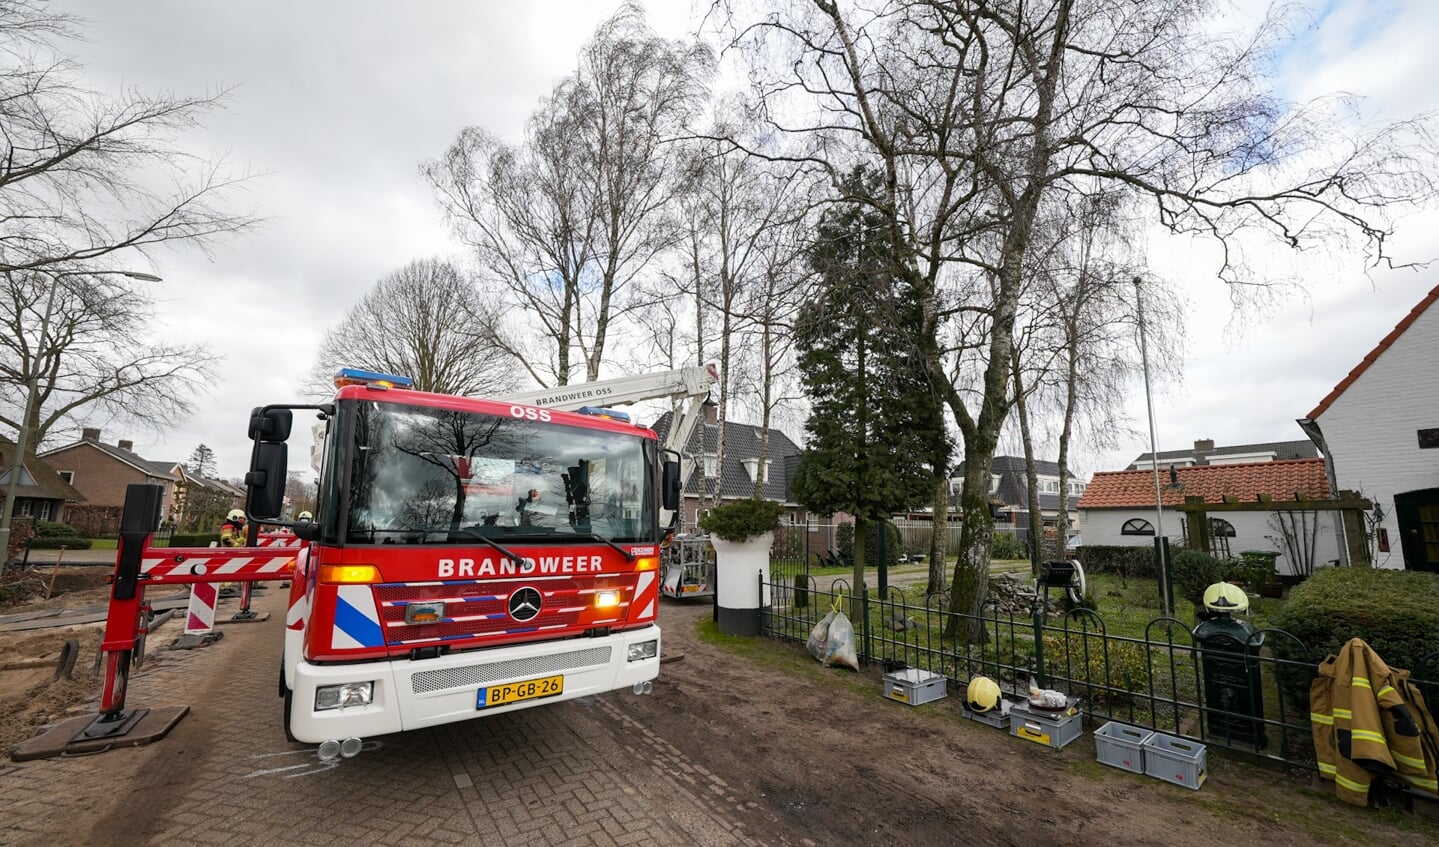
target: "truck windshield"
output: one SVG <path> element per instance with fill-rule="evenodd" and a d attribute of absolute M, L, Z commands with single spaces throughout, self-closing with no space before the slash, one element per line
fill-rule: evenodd
<path fill-rule="evenodd" d="M 350 418 L 349 473 L 345 542 L 352 544 L 474 544 L 475 536 L 514 541 L 592 540 L 592 535 L 615 541 L 654 541 L 657 518 L 651 472 L 654 446 L 642 437 L 490 415 L 379 402 L 361 402 L 340 412 Z"/>

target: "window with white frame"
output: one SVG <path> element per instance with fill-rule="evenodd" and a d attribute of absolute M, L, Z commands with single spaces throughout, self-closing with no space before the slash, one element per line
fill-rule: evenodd
<path fill-rule="evenodd" d="M 1153 526 L 1149 521 L 1138 518 L 1128 520 L 1124 523 L 1121 529 L 1121 535 L 1145 535 L 1152 536 L 1156 534 Z"/>
<path fill-rule="evenodd" d="M 705 478 L 712 479 L 717 477 L 717 454 L 705 454 L 703 460 L 704 474 Z"/>
<path fill-rule="evenodd" d="M 74 485 L 74 471 L 67 470 L 57 471 L 59 477 L 68 484 Z"/>

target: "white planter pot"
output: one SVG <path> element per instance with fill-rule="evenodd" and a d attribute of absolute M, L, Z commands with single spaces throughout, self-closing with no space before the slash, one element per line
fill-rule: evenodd
<path fill-rule="evenodd" d="M 769 555 L 774 532 L 767 532 L 742 542 L 734 542 L 712 537 L 711 542 L 716 552 L 716 601 L 720 631 L 727 634 L 750 635 L 758 634 L 760 630 L 760 610 L 768 605 Z M 762 594 L 761 581 L 766 585 Z"/>

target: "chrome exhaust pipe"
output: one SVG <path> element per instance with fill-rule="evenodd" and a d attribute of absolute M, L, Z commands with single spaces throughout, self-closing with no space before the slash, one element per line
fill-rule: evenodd
<path fill-rule="evenodd" d="M 653 686 L 651 681 L 646 680 L 635 683 L 632 690 L 635 695 L 647 695 L 652 692 Z"/>
<path fill-rule="evenodd" d="M 340 756 L 342 745 L 340 741 L 335 739 L 330 739 L 323 742 L 318 746 L 317 753 L 319 759 L 323 762 L 333 762 L 338 760 Z"/>
<path fill-rule="evenodd" d="M 343 740 L 333 739 L 326 740 L 318 746 L 317 755 L 320 761 L 327 763 L 335 762 L 341 759 L 350 759 L 359 754 L 363 748 L 363 740 L 357 737 L 351 737 Z"/>

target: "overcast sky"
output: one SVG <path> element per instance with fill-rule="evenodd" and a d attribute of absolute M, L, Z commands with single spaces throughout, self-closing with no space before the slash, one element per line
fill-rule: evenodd
<path fill-rule="evenodd" d="M 322 335 L 378 278 L 416 258 L 461 252 L 417 173 L 420 161 L 440 154 L 462 127 L 476 124 L 514 140 L 537 99 L 573 67 L 578 48 L 618 4 L 604 0 L 369 2 L 125 2 L 66 0 L 55 5 L 89 19 L 88 41 L 75 47 L 92 87 L 110 93 L 129 85 L 189 95 L 237 84 L 227 111 L 209 117 L 204 132 L 188 140 L 198 152 L 225 154 L 233 165 L 260 174 L 244 198 L 270 223 L 205 255 L 180 250 L 158 253 L 163 331 L 177 341 L 203 341 L 226 358 L 215 383 L 193 416 L 155 437 L 143 432 L 105 431 L 102 440 L 134 439 L 137 452 L 153 460 L 185 460 L 200 442 L 214 449 L 222 477 L 241 476 L 248 461 L 247 415 L 253 405 L 303 400 L 298 391 Z M 1167 259 L 1192 303 L 1184 382 L 1157 385 L 1154 393 L 1159 448 L 1178 449 L 1201 437 L 1228 444 L 1301 439 L 1295 419 L 1306 414 L 1439 280 L 1439 270 L 1364 275 L 1360 261 L 1339 256 L 1305 264 L 1309 295 L 1246 317 L 1242 331 L 1233 326 L 1226 292 L 1182 258 Z M 1439 106 L 1439 5 L 1427 0 L 1338 0 L 1318 6 L 1314 23 L 1284 55 L 1282 91 L 1293 100 L 1341 90 L 1363 95 L 1370 114 L 1395 118 Z M 1082 475 L 1122 466 L 1148 447 L 1142 388 L 1136 384 L 1128 412 L 1138 437 L 1106 452 L 1082 451 L 1076 463 Z M 1397 239 L 1400 255 L 1421 260 L 1439 255 L 1432 218 L 1404 226 Z M 689 0 L 650 0 L 650 24 L 663 35 L 679 36 L 688 29 Z"/>

